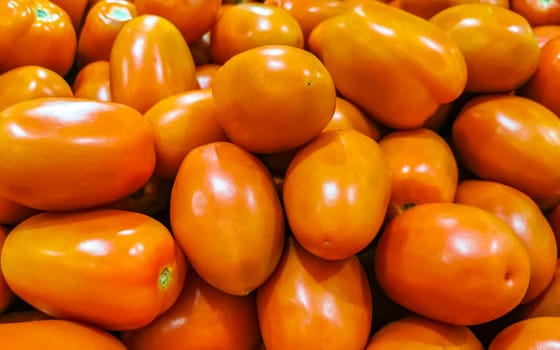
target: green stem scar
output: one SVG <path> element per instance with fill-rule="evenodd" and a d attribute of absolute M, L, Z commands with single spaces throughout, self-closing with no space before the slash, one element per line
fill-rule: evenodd
<path fill-rule="evenodd" d="M 166 289 L 169 285 L 171 281 L 171 271 L 166 267 L 165 267 L 160 274 L 158 279 L 159 285 L 162 289 Z"/>
<path fill-rule="evenodd" d="M 43 19 L 48 18 L 49 14 L 45 9 L 41 8 L 37 8 L 36 7 L 35 12 L 38 18 Z"/>

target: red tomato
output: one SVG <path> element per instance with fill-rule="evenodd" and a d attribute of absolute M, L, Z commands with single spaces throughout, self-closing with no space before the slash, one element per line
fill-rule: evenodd
<path fill-rule="evenodd" d="M 72 87 L 75 97 L 99 101 L 111 102 L 110 73 L 110 63 L 102 60 L 93 62 L 83 67 L 77 74 Z"/>
<path fill-rule="evenodd" d="M 112 103 L 63 98 L 42 98 L 19 103 L 0 112 L 0 144 L 4 145 L 0 157 L 0 171 L 2 178 L 0 185 L 0 196 L 33 208 L 45 210 L 73 210 L 105 204 L 135 192 L 148 181 L 153 172 L 155 163 L 154 140 L 147 120 L 137 111 L 124 105 Z"/>
<path fill-rule="evenodd" d="M 536 317 L 517 322 L 503 329 L 492 341 L 488 349 L 489 350 L 551 350 L 560 348 L 560 317 Z"/>
<path fill-rule="evenodd" d="M 372 303 L 371 294 L 367 278 L 357 257 L 353 256 L 347 259 L 335 261 L 323 260 L 309 253 L 292 238 L 289 238 L 280 263 L 274 273 L 257 291 L 257 307 L 261 332 L 266 350 L 333 349 L 364 349 L 368 340 L 372 318 Z"/>
<path fill-rule="evenodd" d="M 70 213 L 46 213 L 38 214 L 22 222 L 11 231 L 4 244 L 1 259 L 2 269 L 7 283 L 16 295 L 39 310 L 57 318 L 80 320 L 110 330 L 127 330 L 145 326 L 174 304 L 183 286 L 186 265 L 184 256 L 167 228 L 153 218 L 138 213 L 118 210 L 92 210 Z"/>

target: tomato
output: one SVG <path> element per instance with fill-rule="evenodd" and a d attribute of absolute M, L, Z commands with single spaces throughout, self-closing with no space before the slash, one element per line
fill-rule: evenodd
<path fill-rule="evenodd" d="M 30 349 L 53 350 L 70 349 L 93 350 L 103 349 L 106 350 L 126 350 L 126 347 L 116 338 L 112 335 L 100 329 L 88 325 L 67 320 L 41 320 L 37 321 L 9 323 L 0 324 L 0 347 L 4 349 Z"/>
<path fill-rule="evenodd" d="M 188 281 L 178 299 L 171 308 L 147 326 L 143 328 L 126 332 L 121 337 L 128 350 L 142 350 L 165 349 L 183 350 L 206 349 L 255 350 L 260 342 L 260 337 L 255 298 L 254 294 L 246 296 L 235 296 L 220 291 L 208 284 L 191 269 L 187 276 Z"/>
<path fill-rule="evenodd" d="M 63 77 L 51 70 L 37 66 L 31 65 L 24 66 L 10 70 L 0 75 L 0 111 L 16 103 L 42 97 L 72 97 L 73 93 L 70 87 Z"/>
<path fill-rule="evenodd" d="M 560 1 L 556 0 L 511 0 L 511 4 L 512 10 L 523 16 L 533 26 L 553 24 L 558 24 L 560 21 Z"/>
<path fill-rule="evenodd" d="M 557 246 L 554 233 L 546 218 L 534 201 L 524 193 L 512 187 L 495 182 L 478 180 L 467 180 L 460 183 L 457 189 L 456 202 L 475 206 L 493 213 L 509 225 L 515 234 L 522 240 L 528 251 L 531 264 L 529 287 L 521 303 L 529 302 L 543 292 L 552 279 L 557 261 Z"/>
<path fill-rule="evenodd" d="M 143 113 L 161 100 L 172 95 L 194 89 L 196 85 L 195 68 L 189 48 L 181 34 L 175 26 L 165 18 L 153 15 L 143 15 L 134 18 L 126 23 L 122 28 L 114 42 L 110 58 L 110 79 L 112 100 L 132 107 Z"/>
<path fill-rule="evenodd" d="M 67 98 L 42 98 L 19 103 L 0 112 L 0 144 L 4 145 L 0 156 L 0 171 L 2 178 L 0 185 L 0 196 L 29 207 L 45 210 L 75 210 L 104 204 L 133 193 L 148 181 L 155 167 L 154 141 L 149 124 L 141 114 L 129 107 L 119 104 Z"/>
<path fill-rule="evenodd" d="M 33 215 L 38 213 L 39 211 L 35 209 L 31 208 L 25 206 L 2 197 L 0 197 L 0 225 L 14 225 Z"/>
<path fill-rule="evenodd" d="M 212 63 L 211 61 L 210 36 L 210 32 L 206 32 L 202 37 L 189 44 L 189 47 L 194 61 L 197 66 L 205 64 Z"/>
<path fill-rule="evenodd" d="M 558 250 L 558 255 L 560 258 L 560 204 L 556 204 L 547 216 L 550 225 L 554 232 L 556 239 Z"/>
<path fill-rule="evenodd" d="M 1 269 L 2 265 L 0 263 L 0 314 L 6 310 L 10 305 L 13 298 L 13 294 L 6 282 Z M 3 245 L 9 231 L 6 227 L 0 225 L 0 252 L 1 252 Z M 1 258 L 1 253 L 0 256 Z"/>
<path fill-rule="evenodd" d="M 530 273 L 530 261 L 526 248 L 509 226 L 494 214 L 473 206 L 451 203 L 429 203 L 418 205 L 402 213 L 391 220 L 383 231 L 376 247 L 374 262 L 375 273 L 381 287 L 391 299 L 419 315 L 442 322 L 460 325 L 474 325 L 493 320 L 509 312 L 520 303 L 528 288 Z"/>
<path fill-rule="evenodd" d="M 135 5 L 129 1 L 121 0 L 103 0 L 98 2 L 92 7 L 88 11 L 78 38 L 77 57 L 77 64 L 82 67 L 89 63 L 101 60 L 109 61 L 112 47 L 117 36 L 124 25 L 137 16 Z"/>
<path fill-rule="evenodd" d="M 435 132 L 424 128 L 405 131 L 393 131 L 388 134 L 380 141 L 379 145 L 390 166 L 391 172 L 391 197 L 388 209 L 389 219 L 413 206 L 424 203 L 439 202 L 453 202 L 458 180 L 458 167 L 453 152 L 445 140 Z"/>
<path fill-rule="evenodd" d="M 159 102 L 144 114 L 152 129 L 155 140 L 156 162 L 155 174 L 171 179 L 175 177 L 183 159 L 194 148 L 211 142 L 226 141 L 226 136 L 217 122 L 213 108 L 213 99 L 210 89 L 201 89 L 174 95 Z"/>
<path fill-rule="evenodd" d="M 429 129 L 436 132 L 441 132 L 444 127 L 453 115 L 452 112 L 455 106 L 461 100 L 455 100 L 445 104 L 440 105 L 432 115 L 426 120 L 422 126 L 424 128 Z"/>
<path fill-rule="evenodd" d="M 261 3 L 251 2 L 225 7 L 217 20 L 210 33 L 210 43 L 212 60 L 217 63 L 222 64 L 238 53 L 263 45 L 285 45 L 303 48 L 304 42 L 302 31 L 297 21 L 285 9 Z"/>
<path fill-rule="evenodd" d="M 49 0 L 27 0 L 19 2 L 7 0 L 3 0 L 2 12 L 7 12 L 10 19 L 0 26 L 0 49 L 0 73 L 25 65 L 35 65 L 52 70 L 63 77 L 68 73 L 73 64 L 77 43 L 76 34 L 70 18 L 66 12 Z"/>
<path fill-rule="evenodd" d="M 86 65 L 78 72 L 73 83 L 72 87 L 75 97 L 99 101 L 111 102 L 110 73 L 110 66 L 109 61 L 100 60 L 102 61 L 96 61 Z"/>
<path fill-rule="evenodd" d="M 89 0 L 50 0 L 61 8 L 67 13 L 71 20 L 73 27 L 77 33 L 81 28 L 82 20 L 86 12 L 86 8 Z"/>
<path fill-rule="evenodd" d="M 157 0 L 136 0 L 135 4 L 139 14 L 152 14 L 161 16 L 172 22 L 181 32 L 187 43 L 191 43 L 200 38 L 211 29 L 217 17 L 221 7 L 222 2 L 219 0 L 169 0 L 165 1 Z"/>
<path fill-rule="evenodd" d="M 523 306 L 523 314 L 525 318 L 545 316 L 551 316 L 560 317 L 560 260 L 556 260 L 556 265 L 554 274 L 552 279 L 544 291 L 531 301 Z"/>
<path fill-rule="evenodd" d="M 239 53 L 222 65 L 214 77 L 212 91 L 216 112 L 216 118 L 230 140 L 234 143 L 251 152 L 262 153 L 275 153 L 297 148 L 317 136 L 332 118 L 336 103 L 336 90 L 330 74 L 317 57 L 302 49 L 284 45 L 266 45 Z M 258 90 L 258 99 L 254 96 Z"/>
<path fill-rule="evenodd" d="M 393 128 L 405 129 L 421 127 L 440 105 L 455 100 L 463 91 L 467 78 L 465 61 L 457 45 L 439 28 L 413 15 L 383 3 L 371 1 L 359 4 L 340 15 L 332 17 L 320 23 L 312 32 L 309 38 L 309 47 L 323 62 L 333 78 L 338 92 L 345 98 L 360 108 L 369 116 L 380 123 Z"/>
<path fill-rule="evenodd" d="M 382 126 L 366 116 L 360 109 L 350 102 L 340 97 L 336 97 L 335 111 L 330 121 L 323 130 L 323 132 L 327 131 L 345 129 L 353 129 L 362 133 L 377 141 L 381 138 L 381 134 L 383 130 Z"/>
<path fill-rule="evenodd" d="M 299 243 L 308 251 L 324 259 L 344 259 L 356 254 L 372 242 L 381 226 L 389 203 L 391 178 L 389 165 L 378 144 L 370 138 L 354 130 L 348 129 L 323 133 L 296 153 L 290 164 L 286 173 L 283 188 L 283 202 L 290 228 Z"/>
<path fill-rule="evenodd" d="M 541 49 L 548 41 L 556 37 L 560 36 L 560 25 L 544 25 L 540 26 L 533 26 L 533 32 Z M 542 51 L 541 54 L 542 55 Z"/>
<path fill-rule="evenodd" d="M 428 19 L 437 14 L 437 13 L 450 7 L 468 3 L 478 3 L 489 4 L 506 8 L 510 8 L 509 0 L 432 0 L 428 1 L 408 0 L 393 0 L 393 6 L 396 6 L 408 12 L 423 18 Z"/>
<path fill-rule="evenodd" d="M 437 349 L 478 350 L 484 349 L 481 343 L 469 328 L 465 326 L 447 324 L 414 315 L 405 317 L 389 323 L 375 333 L 371 337 L 365 350 L 403 349 L 414 350 Z"/>
<path fill-rule="evenodd" d="M 257 307 L 261 332 L 266 350 L 289 349 L 364 349 L 369 336 L 372 318 L 372 300 L 367 277 L 357 257 L 353 256 L 347 259 L 335 261 L 324 260 L 309 253 L 292 238 L 288 238 L 281 262 L 274 273 L 257 291 Z"/>
<path fill-rule="evenodd" d="M 492 341 L 488 350 L 501 350 L 554 349 L 560 347 L 560 334 L 557 329 L 560 329 L 560 317 L 536 317 L 517 322 L 503 329 Z"/>
<path fill-rule="evenodd" d="M 451 7 L 440 12 L 429 20 L 430 22 L 442 29 L 457 43 L 465 59 L 467 66 L 467 81 L 465 90 L 471 92 L 482 92 L 486 93 L 507 92 L 515 89 L 527 81 L 536 69 L 538 64 L 540 51 L 530 25 L 522 16 L 510 10 L 487 4 L 466 4 Z M 495 44 L 500 41 L 500 45 Z"/>
<path fill-rule="evenodd" d="M 557 167 L 560 156 L 560 119 L 548 109 L 538 103 L 522 97 L 507 95 L 488 95 L 474 98 L 463 107 L 452 127 L 452 140 L 459 161 L 471 171 L 482 179 L 504 183 L 524 192 L 535 199 L 548 198 L 560 194 L 560 174 Z"/>
<path fill-rule="evenodd" d="M 247 295 L 263 283 L 273 272 L 280 258 L 284 240 L 284 217 L 278 195 L 272 178 L 260 161 L 247 151 L 229 142 L 215 142 L 194 148 L 185 157 L 176 176 L 171 194 L 170 211 L 172 229 L 175 236 L 193 267 L 203 279 L 216 288 L 224 292 L 236 295 Z"/>
<path fill-rule="evenodd" d="M 22 222 L 11 231 L 4 244 L 1 259 L 2 269 L 7 283 L 14 293 L 35 308 L 56 318 L 80 320 L 110 330 L 127 330 L 145 326 L 163 312 L 170 308 L 180 293 L 185 277 L 185 258 L 167 228 L 151 217 L 133 212 L 118 210 L 87 210 L 70 213 L 40 213 Z"/>
<path fill-rule="evenodd" d="M 211 88 L 214 76 L 221 65 L 213 63 L 206 63 L 208 64 L 203 64 L 196 66 L 195 72 L 196 78 L 198 85 L 198 87 L 202 89 Z"/>

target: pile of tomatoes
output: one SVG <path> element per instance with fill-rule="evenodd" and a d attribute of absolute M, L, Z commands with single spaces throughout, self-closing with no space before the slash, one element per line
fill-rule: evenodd
<path fill-rule="evenodd" d="M 242 350 L 333 349 L 358 350 L 452 348 L 471 350 L 557 349 L 560 339 L 560 1 L 502 0 L 275 0 L 231 2 L 224 0 L 1 0 L 0 5 L 0 349 L 101 349 L 105 350 L 212 349 Z"/>

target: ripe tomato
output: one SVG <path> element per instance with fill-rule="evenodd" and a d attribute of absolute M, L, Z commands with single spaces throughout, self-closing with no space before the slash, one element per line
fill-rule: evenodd
<path fill-rule="evenodd" d="M 32 0 L 18 1 L 2 0 L 2 12 L 6 12 L 9 19 L 0 26 L 0 53 L 0 73 L 25 65 L 35 65 L 52 70 L 64 77 L 73 65 L 77 41 L 75 31 L 70 18 L 64 10 L 50 1 L 46 0 Z"/>
<path fill-rule="evenodd" d="M 560 1 L 556 0 L 511 0 L 511 4 L 512 10 L 518 13 L 526 19 L 533 26 L 556 24 L 560 23 Z"/>
<path fill-rule="evenodd" d="M 194 270 L 190 270 L 187 275 L 188 280 L 181 294 L 172 307 L 144 328 L 125 332 L 121 337 L 128 350 L 145 350 L 164 349 L 183 350 L 206 349 L 250 350 L 255 350 L 260 343 L 260 337 L 255 298 L 254 293 L 247 296 L 236 296 L 222 292 L 211 286 L 196 274 Z"/>
<path fill-rule="evenodd" d="M 353 129 L 362 133 L 377 141 L 381 138 L 382 126 L 366 116 L 360 109 L 350 102 L 340 97 L 336 97 L 335 110 L 331 119 L 327 125 L 323 130 L 323 132 L 334 130 L 347 129 Z"/>
<path fill-rule="evenodd" d="M 547 218 L 554 232 L 556 239 L 558 250 L 558 255 L 560 258 L 560 204 L 556 204 L 549 213 L 548 212 Z"/>
<path fill-rule="evenodd" d="M 484 350 L 482 344 L 468 327 L 464 326 L 446 324 L 415 315 L 405 317 L 389 323 L 375 333 L 371 337 L 365 350 L 405 349 L 410 350 L 441 349 L 474 350 Z"/>
<path fill-rule="evenodd" d="M 77 64 L 82 67 L 89 63 L 101 60 L 109 61 L 111 53 L 111 49 L 118 34 L 125 24 L 137 16 L 135 5 L 129 1 L 121 0 L 101 0 L 89 9 L 85 18 L 84 23 L 79 35 L 77 53 Z"/>
<path fill-rule="evenodd" d="M 502 330 L 492 341 L 488 350 L 522 350 L 555 349 L 560 348 L 560 317 L 536 317 L 523 320 L 515 323 Z"/>
<path fill-rule="evenodd" d="M 509 95 L 487 95 L 477 97 L 469 101 L 460 112 L 452 127 L 452 140 L 460 162 L 482 179 L 504 183 L 524 192 L 535 199 L 549 198 L 560 194 L 560 172 L 558 172 L 558 162 L 560 158 L 560 119 L 548 109 L 538 103 L 522 97 Z"/>
<path fill-rule="evenodd" d="M 38 213 L 39 211 L 35 209 L 27 207 L 23 205 L 7 199 L 3 197 L 0 197 L 0 225 L 14 225 L 33 215 Z"/>
<path fill-rule="evenodd" d="M 219 69 L 214 78 L 212 88 L 217 120 L 232 142 L 251 152 L 266 153 L 275 153 L 296 148 L 306 143 L 319 134 L 332 118 L 336 103 L 336 90 L 330 74 L 317 57 L 302 49 L 284 45 L 267 45 L 248 50 L 234 56 Z M 258 99 L 254 96 L 258 90 Z"/>
<path fill-rule="evenodd" d="M 134 18 L 126 23 L 117 36 L 113 45 L 110 58 L 110 80 L 112 97 L 113 101 L 126 104 L 144 113 L 156 103 L 168 96 L 194 89 L 196 85 L 195 68 L 194 62 L 188 46 L 181 34 L 175 26 L 165 18 L 153 15 L 143 15 Z"/>
<path fill-rule="evenodd" d="M 210 33 L 210 43 L 212 60 L 217 63 L 222 64 L 238 53 L 263 45 L 285 45 L 303 48 L 304 42 L 302 31 L 297 21 L 285 9 L 261 3 L 251 2 L 225 7 L 218 18 Z"/>
<path fill-rule="evenodd" d="M 126 350 L 126 347 L 116 338 L 112 335 L 100 329 L 88 325 L 67 320 L 40 320 L 36 321 L 6 323 L 0 324 L 0 348 L 5 349 L 30 349 L 53 350 L 70 349 L 93 350 Z"/>
<path fill-rule="evenodd" d="M 0 75 L 0 111 L 16 103 L 42 97 L 72 97 L 73 93 L 70 87 L 63 77 L 51 70 L 38 66 L 31 65 L 24 66 L 10 70 Z"/>
<path fill-rule="evenodd" d="M 198 84 L 198 88 L 203 89 L 210 88 L 212 87 L 213 79 L 221 65 L 213 63 L 207 63 L 196 66 L 195 72 L 196 78 Z"/>
<path fill-rule="evenodd" d="M 159 102 L 145 113 L 145 117 L 151 126 L 155 141 L 156 163 L 155 174 L 171 179 L 175 177 L 183 159 L 194 148 L 211 142 L 226 141 L 226 136 L 216 120 L 213 108 L 213 99 L 210 89 L 199 89 L 171 96 Z"/>
<path fill-rule="evenodd" d="M 9 307 L 11 303 L 13 298 L 13 294 L 6 282 L 1 269 L 2 266 L 0 262 L 0 315 Z M 9 231 L 6 227 L 0 225 L 0 257 L 2 256 L 1 252 L 5 240 Z"/>
<path fill-rule="evenodd" d="M 465 90 L 471 92 L 481 92 L 485 93 L 506 92 L 516 89 L 529 79 L 536 69 L 538 64 L 540 51 L 530 25 L 522 16 L 510 10 L 487 4 L 466 4 L 451 7 L 440 12 L 429 20 L 430 22 L 442 29 L 457 43 L 465 59 L 467 66 L 467 81 Z"/>
<path fill-rule="evenodd" d="M 528 289 L 521 303 L 525 303 L 533 299 L 543 292 L 553 277 L 557 259 L 557 246 L 554 233 L 546 218 L 534 201 L 524 193 L 512 187 L 495 182 L 478 180 L 467 180 L 460 183 L 457 188 L 456 202 L 475 206 L 493 213 L 509 225 L 512 230 L 521 240 L 528 250 L 531 266 L 530 280 Z"/>
<path fill-rule="evenodd" d="M 510 8 L 509 0 L 432 0 L 428 1 L 408 0 L 393 0 L 392 5 L 418 16 L 427 19 L 429 19 L 441 11 L 453 6 L 469 3 L 479 3 L 495 5 L 505 8 Z"/>
<path fill-rule="evenodd" d="M 110 73 L 110 66 L 109 61 L 99 60 L 86 65 L 78 72 L 73 83 L 72 87 L 75 97 L 99 101 L 111 102 Z"/>
<path fill-rule="evenodd" d="M 77 33 L 80 31 L 83 18 L 86 13 L 86 8 L 89 0 L 50 0 L 61 8 L 67 13 L 71 20 L 72 24 L 74 28 Z"/>
<path fill-rule="evenodd" d="M 544 291 L 531 301 L 523 306 L 523 314 L 525 318 L 545 316 L 551 316 L 560 317 L 560 260 L 557 260 L 554 276 Z"/>
<path fill-rule="evenodd" d="M 0 112 L 0 144 L 4 145 L 0 156 L 0 171 L 2 178 L 0 185 L 0 196 L 33 208 L 45 210 L 75 210 L 104 204 L 133 193 L 149 180 L 155 165 L 154 141 L 148 121 L 138 112 L 131 108 L 121 104 L 65 98 L 42 98 L 19 103 Z"/>
<path fill-rule="evenodd" d="M 391 132 L 382 139 L 379 144 L 382 152 L 388 161 L 391 171 L 391 197 L 388 209 L 388 217 L 391 218 L 413 206 L 424 203 L 437 202 L 453 202 L 458 180 L 458 167 L 453 152 L 445 140 L 436 133 L 428 129 L 420 128 L 415 130 Z"/>
<path fill-rule="evenodd" d="M 370 138 L 352 129 L 324 132 L 296 153 L 288 168 L 283 185 L 283 201 L 286 214 L 291 230 L 298 241 L 306 250 L 324 259 L 344 259 L 356 254 L 370 244 L 377 234 L 383 222 L 389 201 L 391 176 L 389 165 L 378 144 Z"/>
<path fill-rule="evenodd" d="M 560 25 L 543 25 L 541 26 L 537 26 L 533 27 L 533 32 L 541 49 L 547 42 L 556 37 L 560 36 Z"/>
<path fill-rule="evenodd" d="M 381 287 L 391 299 L 419 315 L 450 324 L 471 325 L 487 322 L 506 314 L 519 304 L 527 290 L 530 274 L 530 261 L 526 248 L 509 226 L 494 214 L 473 206 L 451 203 L 427 203 L 413 207 L 392 219 L 380 236 L 374 258 L 375 273 Z"/>
<path fill-rule="evenodd" d="M 310 50 L 321 59 L 332 76 L 339 93 L 378 122 L 393 128 L 416 128 L 422 126 L 440 105 L 456 99 L 463 91 L 466 81 L 466 65 L 458 46 L 440 29 L 418 17 L 380 2 L 368 1 L 357 5 L 340 15 L 332 17 L 320 23 L 312 32 L 308 41 Z"/>
<path fill-rule="evenodd" d="M 40 213 L 22 222 L 11 231 L 4 244 L 1 258 L 2 270 L 8 285 L 16 295 L 39 310 L 57 318 L 80 320 L 110 330 L 127 330 L 145 326 L 163 312 L 170 308 L 180 293 L 185 276 L 185 258 L 167 228 L 151 217 L 138 213 L 119 210 L 88 210 L 69 213 Z"/>
<path fill-rule="evenodd" d="M 185 157 L 176 176 L 172 190 L 170 206 L 171 224 L 176 238 L 194 268 L 204 280 L 221 291 L 236 295 L 247 295 L 263 283 L 273 272 L 280 258 L 284 240 L 284 218 L 279 198 L 272 178 L 260 161 L 247 151 L 229 142 L 215 142 L 194 148 Z"/>

